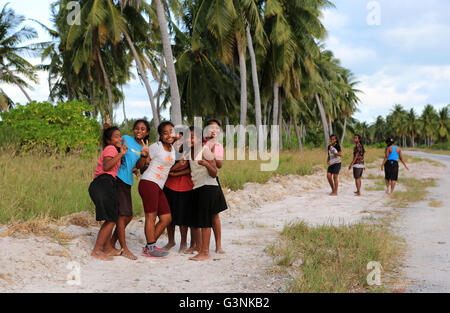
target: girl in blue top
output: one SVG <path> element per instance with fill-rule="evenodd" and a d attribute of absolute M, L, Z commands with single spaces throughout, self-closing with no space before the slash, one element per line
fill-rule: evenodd
<path fill-rule="evenodd" d="M 381 169 L 385 171 L 386 193 L 391 194 L 394 192 L 395 186 L 398 179 L 399 166 L 398 161 L 399 160 L 401 161 L 407 170 L 409 170 L 403 159 L 401 150 L 398 146 L 394 145 L 394 141 L 391 137 L 386 140 L 387 147 L 385 151 L 385 157 L 382 164 Z M 389 186 L 391 188 L 389 191 Z"/>
<path fill-rule="evenodd" d="M 136 169 L 142 169 L 145 165 L 145 160 L 148 156 L 143 149 L 144 145 L 148 142 L 150 127 L 149 123 L 145 120 L 137 120 L 133 125 L 134 138 L 126 135 L 122 139 L 127 142 L 128 151 L 122 159 L 121 165 L 118 171 L 117 178 L 117 194 L 119 202 L 119 215 L 115 230 L 111 239 L 113 248 L 118 240 L 123 251 L 121 255 L 131 260 L 135 260 L 138 258 L 128 249 L 125 238 L 125 230 L 127 226 L 131 221 L 133 217 L 131 190 L 134 182 L 133 171 Z M 109 118 L 107 117 L 105 128 L 109 123 Z"/>

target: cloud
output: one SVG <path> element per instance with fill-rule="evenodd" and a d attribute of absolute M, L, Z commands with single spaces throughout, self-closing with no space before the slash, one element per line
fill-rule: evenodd
<path fill-rule="evenodd" d="M 333 51 L 334 55 L 339 59 L 340 59 L 343 66 L 352 68 L 367 64 L 372 60 L 377 58 L 377 54 L 375 50 L 367 47 L 352 45 L 342 42 L 338 37 L 331 36 L 327 39 L 326 44 L 327 48 Z"/>
<path fill-rule="evenodd" d="M 334 10 L 328 9 L 323 12 L 323 17 L 322 15 L 321 20 L 324 25 L 327 29 L 331 28 L 336 30 L 337 29 L 342 28 L 348 25 L 349 23 L 349 17 Z"/>
<path fill-rule="evenodd" d="M 386 67 L 377 72 L 372 75 L 363 75 L 357 78 L 362 82 L 357 88 L 365 93 L 359 95 L 361 102 L 359 106 L 360 112 L 355 115 L 357 119 L 372 122 L 375 120 L 377 115 L 387 115 L 392 108 L 394 104 L 401 104 L 407 109 L 414 108 L 418 114 L 426 104 L 431 104 L 438 108 L 450 102 L 450 90 L 448 87 L 450 84 L 450 65 L 446 66 L 436 66 Z"/>

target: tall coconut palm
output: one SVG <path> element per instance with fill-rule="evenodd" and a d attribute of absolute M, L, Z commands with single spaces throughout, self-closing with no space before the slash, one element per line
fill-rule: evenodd
<path fill-rule="evenodd" d="M 449 119 L 450 121 L 449 107 L 447 106 L 448 107 L 443 107 L 438 113 L 438 133 L 439 139 L 441 142 L 445 142 L 449 140 L 450 128 Z"/>
<path fill-rule="evenodd" d="M 434 139 L 437 134 L 437 123 L 438 119 L 437 114 L 435 110 L 432 105 L 429 104 L 425 106 L 425 107 L 420 118 L 421 120 L 421 129 L 422 135 L 423 137 L 424 135 L 425 143 L 429 148 L 433 143 Z"/>
<path fill-rule="evenodd" d="M 417 116 L 413 108 L 411 108 L 406 117 L 407 124 L 406 128 L 410 138 L 411 144 L 414 149 L 415 146 L 415 139 L 417 132 Z"/>
<path fill-rule="evenodd" d="M 20 55 L 27 53 L 29 54 L 36 51 L 37 46 L 33 45 L 21 46 L 24 41 L 37 38 L 37 32 L 31 27 L 21 25 L 25 20 L 24 16 L 16 14 L 13 9 L 7 8 L 8 4 L 5 5 L 0 12 L 0 81 L 7 84 L 16 84 L 25 96 L 29 102 L 33 101 L 24 88 L 30 88 L 30 85 L 18 75 L 22 75 L 29 81 L 37 83 L 36 68 Z"/>

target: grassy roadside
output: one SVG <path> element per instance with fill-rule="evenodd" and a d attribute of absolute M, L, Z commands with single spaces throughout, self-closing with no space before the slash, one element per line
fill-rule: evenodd
<path fill-rule="evenodd" d="M 390 273 L 395 269 L 398 260 L 402 253 L 402 239 L 393 235 L 386 226 L 378 224 L 368 224 L 360 223 L 352 225 L 343 225 L 339 226 L 325 225 L 312 227 L 304 223 L 294 224 L 285 227 L 277 244 L 269 246 L 266 250 L 275 259 L 276 267 L 282 272 L 288 272 L 292 278 L 286 286 L 286 291 L 290 293 L 313 293 L 317 292 L 336 293 L 361 292 L 387 292 L 392 291 L 386 282 L 390 276 L 383 274 Z M 382 265 L 381 279 L 382 286 L 368 286 L 367 277 L 370 271 L 366 267 L 371 260 L 378 262 Z"/>
<path fill-rule="evenodd" d="M 59 219 L 70 214 L 85 211 L 93 213 L 94 209 L 87 190 L 92 180 L 98 157 L 90 159 L 85 159 L 74 156 L 62 156 L 31 152 L 19 155 L 4 149 L 0 153 L 0 224 L 16 221 L 48 220 Z M 241 189 L 246 182 L 266 183 L 272 176 L 289 174 L 302 175 L 312 174 L 317 169 L 326 167 L 326 152 L 321 150 L 306 150 L 302 152 L 284 151 L 280 152 L 280 163 L 278 169 L 272 172 L 260 172 L 261 161 L 226 161 L 219 173 L 222 186 L 234 190 Z M 143 212 L 142 202 L 136 187 L 138 181 L 136 178 L 132 192 L 133 208 L 136 216 L 142 216 Z M 381 150 L 369 149 L 367 153 L 367 159 L 380 157 Z M 344 150 L 343 165 L 351 162 L 351 151 Z"/>
<path fill-rule="evenodd" d="M 428 149 L 408 148 L 408 149 L 404 151 L 415 151 L 429 153 L 433 154 L 450 155 L 450 150 L 446 150 Z"/>

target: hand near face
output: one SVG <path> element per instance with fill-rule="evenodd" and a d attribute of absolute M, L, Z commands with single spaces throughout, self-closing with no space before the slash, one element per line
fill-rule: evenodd
<path fill-rule="evenodd" d="M 143 147 L 142 146 L 141 153 L 141 157 L 146 158 L 149 156 L 149 152 L 148 139 Z"/>
<path fill-rule="evenodd" d="M 123 156 L 127 153 L 128 149 L 128 146 L 126 144 L 126 139 L 122 146 L 120 150 L 120 154 Z"/>

